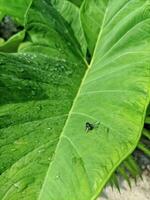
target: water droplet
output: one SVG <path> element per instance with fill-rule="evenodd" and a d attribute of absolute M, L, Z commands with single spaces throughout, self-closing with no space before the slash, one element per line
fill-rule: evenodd
<path fill-rule="evenodd" d="M 40 111 L 42 110 L 42 105 L 38 105 L 40 106 L 37 106 L 37 110 Z"/>
<path fill-rule="evenodd" d="M 16 151 L 16 149 L 14 148 L 12 148 L 11 151 Z"/>
<path fill-rule="evenodd" d="M 41 149 L 37 152 L 41 153 L 45 151 L 44 147 L 43 149 Z"/>
<path fill-rule="evenodd" d="M 58 48 L 60 48 L 60 44 L 59 43 L 55 43 L 55 47 Z"/>
<path fill-rule="evenodd" d="M 60 179 L 60 175 L 56 175 L 55 179 L 56 177 L 56 179 Z"/>
<path fill-rule="evenodd" d="M 61 65 L 58 63 L 56 63 L 56 67 L 59 67 Z"/>
<path fill-rule="evenodd" d="M 18 89 L 19 90 L 23 89 L 19 86 L 17 87 Z"/>
<path fill-rule="evenodd" d="M 17 188 L 19 188 L 19 184 L 17 183 L 16 183 L 13 185 Z"/>
<path fill-rule="evenodd" d="M 36 58 L 38 56 L 34 54 L 32 55 L 32 59 Z"/>
<path fill-rule="evenodd" d="M 34 97 L 36 95 L 36 91 L 34 90 L 32 90 L 31 93 Z"/>
<path fill-rule="evenodd" d="M 65 29 L 64 32 L 66 34 L 68 34 L 69 30 L 68 32 L 68 29 Z"/>
<path fill-rule="evenodd" d="M 62 62 L 66 63 L 68 61 L 65 59 L 61 59 Z"/>
<path fill-rule="evenodd" d="M 68 46 L 71 46 L 71 43 L 69 42 L 67 42 Z"/>
<path fill-rule="evenodd" d="M 98 181 L 95 181 L 94 186 L 93 185 L 94 190 L 97 190 L 99 183 L 98 185 Z"/>
<path fill-rule="evenodd" d="M 23 143 L 19 140 L 17 140 L 13 142 L 15 143 L 13 144 L 18 144 L 16 145 L 21 144 Z"/>
<path fill-rule="evenodd" d="M 25 71 L 22 67 L 21 69 L 20 67 L 19 72 L 21 72 L 21 73 Z"/>
<path fill-rule="evenodd" d="M 60 65 L 61 69 L 65 69 L 65 68 L 62 64 L 61 67 Z"/>
<path fill-rule="evenodd" d="M 67 71 L 64 73 L 68 76 L 72 74 L 72 71 Z"/>
<path fill-rule="evenodd" d="M 49 156 L 48 161 L 51 161 L 51 157 L 50 158 Z"/>

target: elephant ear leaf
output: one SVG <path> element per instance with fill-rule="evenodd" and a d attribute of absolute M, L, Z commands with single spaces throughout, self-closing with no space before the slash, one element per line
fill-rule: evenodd
<path fill-rule="evenodd" d="M 23 45 L 19 54 L 1 54 L 0 57 L 2 73 L 0 77 L 2 94 L 0 111 L 1 121 L 2 161 L 1 170 L 2 174 L 0 183 L 1 187 L 0 198 L 16 200 L 20 198 L 46 200 L 71 200 L 90 200 L 96 198 L 121 162 L 133 152 L 140 138 L 147 107 L 150 99 L 150 38 L 150 18 L 148 1 L 121 1 L 125 4 L 121 7 L 120 1 L 112 0 L 106 3 L 104 7 L 98 7 L 104 16 L 97 34 L 97 39 L 93 41 L 91 52 L 93 52 L 92 60 L 84 75 L 85 66 L 77 40 L 72 36 L 72 32 L 64 20 L 48 1 L 34 0 L 28 12 L 27 29 L 31 42 Z"/>
<path fill-rule="evenodd" d="M 26 27 L 28 37 L 30 37 L 30 42 L 24 43 L 20 48 L 20 52 L 15 54 L 0 53 L 0 161 L 0 199 L 9 199 L 13 200 L 22 199 L 37 199 L 44 181 L 49 165 L 52 161 L 53 156 L 59 139 L 59 136 L 63 127 L 75 96 L 86 68 L 86 66 L 80 54 L 76 40 L 65 21 L 58 13 L 48 2 L 38 0 L 33 3 L 28 16 Z M 41 8 L 45 11 L 41 14 Z"/>
<path fill-rule="evenodd" d="M 31 2 L 31 0 L 23 0 L 25 1 L 19 0 L 10 0 L 4 1 L 6 0 L 0 0 L 0 37 L 3 37 L 1 38 L 0 38 L 2 42 L 0 42 L 0 52 L 6 52 L 10 53 L 17 52 L 18 48 L 20 44 L 23 40 L 25 36 L 24 26 L 25 22 L 25 16 L 28 8 Z M 5 40 L 2 40 L 2 38 L 4 39 L 5 37 Z"/>
<path fill-rule="evenodd" d="M 93 53 L 97 39 L 98 36 L 101 28 L 102 28 L 105 15 L 105 10 L 106 12 L 108 1 L 110 0 L 95 1 L 91 1 L 85 0 L 82 5 L 81 8 L 80 13 L 81 19 L 85 34 L 86 39 L 90 53 L 93 54 Z"/>
<path fill-rule="evenodd" d="M 5 15 L 12 16 L 20 25 L 24 25 L 25 15 L 30 3 L 31 3 L 32 0 L 23 0 L 25 1 L 19 0 L 10 0 L 4 1 L 6 0 L 0 0 L 0 12 L 4 17 Z"/>
<path fill-rule="evenodd" d="M 150 97 L 150 68 L 149 64 L 150 42 L 150 24 L 149 3 L 144 1 L 124 1 L 122 5 L 120 1 L 107 2 L 106 7 L 99 31 L 94 51 L 91 63 L 83 79 L 65 125 L 61 134 L 59 142 L 56 149 L 53 161 L 50 165 L 45 181 L 40 194 L 40 199 L 58 199 L 60 194 L 62 200 L 68 197 L 68 199 L 95 199 L 106 183 L 109 179 L 112 173 L 121 162 L 129 155 L 133 152 L 140 138 L 143 126 L 146 111 Z M 85 130 L 87 122 L 94 127 L 87 132 Z M 117 5 L 113 7 L 113 16 L 111 15 L 112 5 Z M 83 197 L 83 190 L 85 195 Z"/>
<path fill-rule="evenodd" d="M 67 0 L 74 4 L 78 6 L 79 8 L 84 0 Z"/>
<path fill-rule="evenodd" d="M 77 5 L 72 3 L 72 0 L 71 2 L 67 0 L 52 0 L 52 3 L 53 5 L 57 10 L 64 18 L 70 25 L 71 26 L 75 36 L 77 39 L 79 43 L 82 50 L 83 55 L 86 56 L 87 49 L 87 45 L 83 29 L 80 16 L 80 9 Z M 74 1 L 78 4 L 82 2 L 80 1 Z"/>

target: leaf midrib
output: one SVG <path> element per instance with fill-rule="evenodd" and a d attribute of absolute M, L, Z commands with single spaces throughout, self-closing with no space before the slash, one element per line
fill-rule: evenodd
<path fill-rule="evenodd" d="M 109 2 L 109 0 L 108 1 L 108 2 L 107 6 L 105 10 L 104 17 L 103 16 L 102 24 L 99 35 L 98 35 L 94 51 L 93 56 L 91 60 L 91 63 L 89 64 L 85 74 L 83 78 L 78 91 L 76 96 L 74 100 L 71 108 L 69 112 L 68 117 L 64 126 L 60 135 L 59 141 L 57 147 L 56 147 L 54 155 L 56 155 L 61 142 L 61 140 L 64 136 L 63 137 L 64 133 L 64 132 L 67 126 L 68 122 L 73 110 L 77 100 L 80 94 L 82 87 L 87 76 L 92 65 L 93 65 L 94 59 L 99 42 L 101 38 L 104 26 L 104 24 L 108 8 Z M 50 163 L 50 164 L 47 171 L 42 188 L 39 195 L 38 199 L 40 200 L 43 190 L 44 186 L 45 186 L 46 182 L 49 172 L 51 169 L 53 163 Z"/>

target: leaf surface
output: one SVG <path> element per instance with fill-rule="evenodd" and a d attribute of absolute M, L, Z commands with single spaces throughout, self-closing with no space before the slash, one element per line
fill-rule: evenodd
<path fill-rule="evenodd" d="M 64 18 L 70 25 L 71 26 L 75 36 L 77 39 L 79 43 L 82 50 L 82 52 L 84 56 L 85 57 L 87 49 L 87 44 L 86 42 L 84 33 L 81 21 L 80 14 L 80 9 L 77 5 L 72 3 L 72 2 L 65 0 L 53 0 L 52 3 L 53 5 Z"/>
<path fill-rule="evenodd" d="M 0 45 L 0 52 L 6 52 L 10 53 L 17 52 L 18 47 L 23 40 L 25 35 L 25 31 L 23 31 L 25 30 L 21 31 L 11 37 L 8 41 L 4 42 L 1 44 Z"/>
<path fill-rule="evenodd" d="M 67 199 L 95 199 L 98 194 L 102 189 L 108 180 L 111 174 L 115 169 L 135 148 L 141 135 L 146 110 L 149 101 L 150 69 L 149 62 L 150 44 L 150 26 L 149 1 L 132 1 L 128 2 L 124 1 L 124 7 L 120 6 L 121 1 L 116 2 L 111 1 L 107 3 L 93 56 L 92 61 L 85 75 L 64 128 L 61 134 L 60 140 L 55 152 L 55 156 L 53 161 L 50 165 L 39 199 Z M 86 122 L 94 123 L 99 122 L 99 127 L 87 134 L 84 132 Z M 113 17 L 111 12 L 112 6 L 115 11 Z M 85 195 L 83 197 L 83 190 Z M 70 152 L 67 154 L 64 152 Z M 55 190 L 55 193 L 51 192 Z"/>
<path fill-rule="evenodd" d="M 85 34 L 86 39 L 90 53 L 93 54 L 93 53 L 97 39 L 99 33 L 101 28 L 102 28 L 105 15 L 106 9 L 107 9 L 107 5 L 109 0 L 94 1 L 84 0 L 84 1 L 81 7 L 80 15 L 83 27 Z M 118 3 L 117 4 L 118 6 Z"/>
<path fill-rule="evenodd" d="M 34 12 L 34 3 L 30 12 L 27 27 L 29 36 L 32 31 L 30 44 L 22 46 L 19 54 L 0 54 L 0 161 L 0 171 L 1 175 L 0 180 L 0 199 L 16 200 L 21 199 L 37 199 L 45 178 L 45 174 L 52 159 L 62 129 L 82 78 L 85 71 L 85 63 L 76 50 L 72 48 L 72 42 L 76 44 L 75 38 L 70 34 L 65 21 L 51 6 L 48 2 L 34 1 L 40 10 L 42 6 L 47 8 L 47 11 L 51 10 L 50 14 L 43 12 L 43 19 L 49 17 L 47 24 L 40 17 L 40 12 Z M 50 22 L 57 20 L 57 24 Z M 46 39 L 42 40 L 44 33 Z M 37 18 L 33 17 L 37 14 Z M 30 17 L 33 13 L 35 15 Z M 36 36 L 36 29 L 38 31 Z M 53 29 L 53 35 L 51 32 Z"/>
<path fill-rule="evenodd" d="M 22 0 L 24 1 L 20 0 L 0 0 L 0 12 L 4 15 L 8 15 L 14 17 L 17 21 L 19 23 L 23 25 L 24 23 L 24 19 L 26 11 L 29 5 L 32 0 Z"/>
<path fill-rule="evenodd" d="M 67 1 L 71 2 L 79 7 L 80 7 L 82 3 L 84 0 L 69 0 Z"/>
<path fill-rule="evenodd" d="M 65 21 L 47 0 L 34 0 L 29 12 L 26 28 L 31 40 L 20 48 L 20 54 L 0 54 L 0 60 L 1 74 L 0 78 L 1 90 L 1 104 L 0 113 L 2 163 L 1 168 L 2 175 L 0 180 L 1 186 L 0 198 L 7 200 L 29 199 L 50 200 L 88 200 L 95 199 L 119 164 L 134 151 L 140 137 L 146 111 L 150 98 L 150 26 L 149 1 L 130 1 L 126 6 L 110 17 L 112 6 L 121 3 L 111 0 L 107 3 L 103 18 L 96 42 L 90 50 L 94 49 L 92 60 L 83 78 L 85 66 L 77 40 L 72 35 L 72 31 Z M 87 122 L 92 124 L 92 130 L 85 131 Z"/>

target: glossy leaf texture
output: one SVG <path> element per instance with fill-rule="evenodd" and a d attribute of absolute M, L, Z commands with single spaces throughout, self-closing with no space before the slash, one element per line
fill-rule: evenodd
<path fill-rule="evenodd" d="M 4 40 L 2 44 L 0 44 L 0 52 L 5 52 L 10 53 L 17 52 L 18 48 L 20 44 L 23 40 L 25 35 L 25 31 L 23 31 L 25 30 L 21 31 L 14 35 L 9 39 L 5 42 Z"/>
<path fill-rule="evenodd" d="M 22 30 L 24 28 L 25 18 L 26 13 L 29 6 L 31 2 L 31 0 L 23 0 L 25 1 L 19 0 L 10 0 L 6 1 L 4 0 L 0 0 L 0 20 L 2 24 L 4 25 L 0 26 L 0 29 L 5 29 L 1 32 L 3 33 L 2 36 L 0 32 L 0 35 L 1 37 L 6 34 L 7 35 L 8 33 L 12 33 L 8 39 L 3 40 L 0 38 L 2 42 L 0 44 L 0 52 L 6 52 L 10 53 L 17 52 L 19 46 L 22 41 L 24 40 L 25 32 L 26 31 Z M 3 19 L 6 15 L 8 19 Z M 9 18 L 10 16 L 10 20 Z"/>
<path fill-rule="evenodd" d="M 81 3 L 85 1 L 84 0 L 66 0 L 78 6 L 79 7 L 83 4 Z"/>
<path fill-rule="evenodd" d="M 67 0 L 52 0 L 52 3 L 53 5 L 57 10 L 64 18 L 70 25 L 71 26 L 75 36 L 79 43 L 81 47 L 82 51 L 82 52 L 84 56 L 85 57 L 87 50 L 87 45 L 83 29 L 80 16 L 80 8 L 75 4 Z"/>
<path fill-rule="evenodd" d="M 14 17 L 19 24 L 24 25 L 25 14 L 32 0 L 22 0 L 24 1 L 20 0 L 0 0 L 0 11 L 3 16 L 8 15 Z"/>
<path fill-rule="evenodd" d="M 107 6 L 109 0 L 103 0 L 99 1 L 95 0 L 91 1 L 87 0 L 84 0 L 84 1 L 81 7 L 80 16 L 82 22 L 83 28 L 85 32 L 85 35 L 89 50 L 92 56 L 94 50 L 98 35 L 103 25 L 103 21 L 105 16 L 105 13 Z M 112 14 L 112 11 L 111 12 Z"/>
<path fill-rule="evenodd" d="M 82 58 L 79 44 L 73 35 L 70 27 L 66 22 L 52 6 L 49 0 L 34 0 L 29 10 L 26 28 L 30 42 L 24 43 L 20 48 L 20 54 L 1 54 L 0 58 L 1 76 L 1 106 L 0 110 L 1 122 L 1 130 L 2 157 L 1 170 L 2 174 L 0 182 L 1 186 L 0 198 L 7 200 L 29 199 L 48 200 L 91 200 L 96 198 L 121 162 L 133 152 L 140 138 L 147 107 L 150 99 L 150 24 L 149 1 L 134 0 L 129 2 L 121 8 L 119 6 L 122 1 L 112 0 L 104 4 L 105 10 L 102 15 L 101 26 L 97 33 L 97 38 L 93 40 L 93 45 L 89 46 L 92 54 L 92 60 L 84 76 L 85 65 Z M 87 121 L 92 128 L 87 130 Z M 93 6 L 93 1 L 89 1 Z"/>
<path fill-rule="evenodd" d="M 146 111 L 150 97 L 150 60 L 149 56 L 150 52 L 150 22 L 149 1 L 114 1 L 104 2 L 105 7 L 96 45 L 90 66 L 85 75 L 61 135 L 59 143 L 56 149 L 53 161 L 50 165 L 39 199 L 77 199 L 95 199 L 106 183 L 117 166 L 128 156 L 133 152 L 140 138 L 143 126 Z M 99 126 L 90 131 L 86 135 L 85 126 L 87 122 L 92 124 L 99 123 Z M 93 2 L 87 1 L 93 5 Z"/>
<path fill-rule="evenodd" d="M 75 45 L 71 45 L 72 42 L 77 43 L 75 39 L 69 32 L 65 33 L 67 29 L 65 20 L 55 11 L 47 1 L 34 1 L 30 12 L 27 26 L 29 36 L 31 29 L 34 34 L 38 29 L 37 36 L 40 41 L 37 42 L 35 33 L 31 38 L 32 43 L 26 49 L 22 47 L 22 53 L 14 54 L 0 54 L 0 161 L 0 199 L 10 200 L 27 199 L 37 199 L 44 181 L 49 164 L 52 160 L 59 138 L 60 134 L 77 91 L 86 68 L 85 63 L 75 49 Z M 46 7 L 48 14 L 39 12 L 41 9 Z M 51 23 L 51 20 L 57 20 L 57 23 Z M 48 17 L 50 23 L 45 24 Z M 35 4 L 38 11 L 33 9 Z M 45 33 L 45 40 L 41 41 Z M 59 42 L 62 46 L 60 50 Z M 49 40 L 46 44 L 46 39 Z"/>

